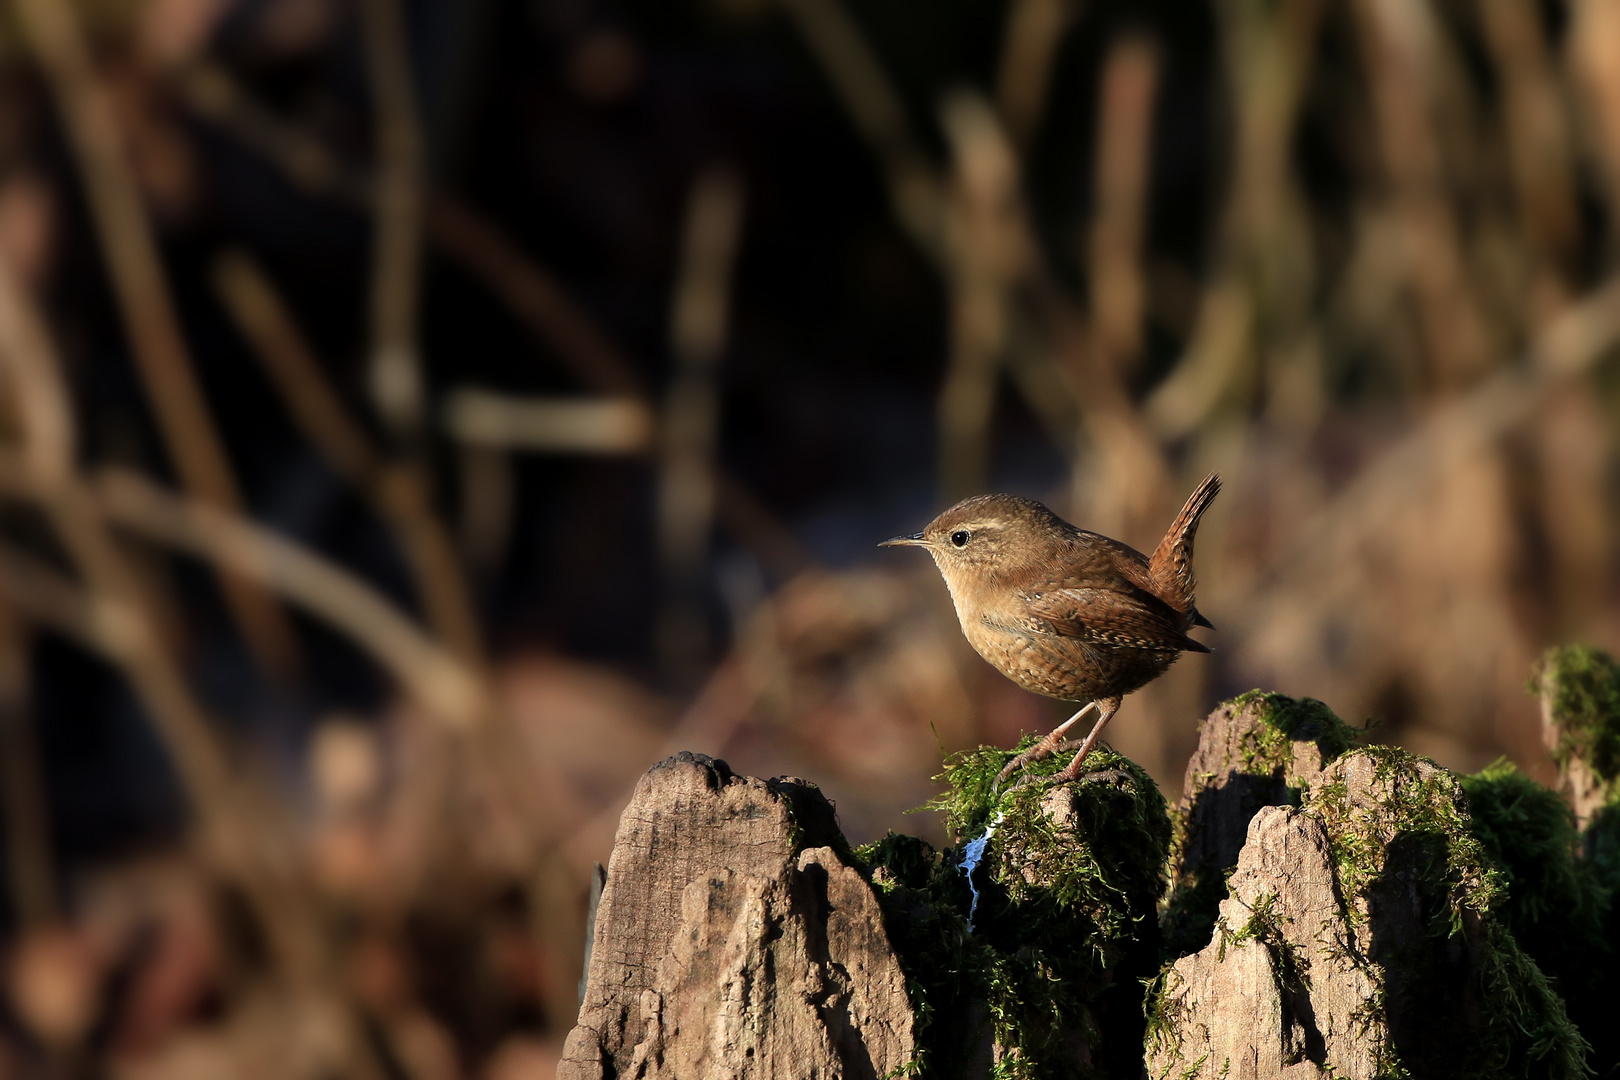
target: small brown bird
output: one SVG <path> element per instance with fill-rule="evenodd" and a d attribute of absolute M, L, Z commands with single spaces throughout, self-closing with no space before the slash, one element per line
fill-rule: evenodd
<path fill-rule="evenodd" d="M 1212 473 L 1195 489 L 1150 558 L 1126 544 L 1066 523 L 1041 503 L 1008 494 L 971 497 L 943 512 L 921 532 L 888 540 L 879 546 L 922 546 L 929 551 L 947 584 L 965 637 L 979 654 L 1020 686 L 1048 697 L 1088 703 L 1034 747 L 1010 763 L 997 780 L 1057 749 L 1065 731 L 1094 707 L 1099 719 L 1058 781 L 1071 781 L 1125 696 L 1164 673 L 1183 651 L 1211 651 L 1186 633 L 1195 626 L 1214 627 L 1194 606 L 1193 542 L 1200 518 L 1220 489 L 1220 478 Z"/>

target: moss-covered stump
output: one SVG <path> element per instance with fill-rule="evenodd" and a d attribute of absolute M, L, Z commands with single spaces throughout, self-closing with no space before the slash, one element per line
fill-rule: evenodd
<path fill-rule="evenodd" d="M 1561 990 L 1573 1015 L 1592 1044 L 1591 1065 L 1599 1076 L 1620 1075 L 1620 983 L 1613 975 L 1620 958 L 1620 664 L 1600 649 L 1577 645 L 1552 648 L 1542 659 L 1529 688 L 1540 696 L 1544 741 L 1560 772 L 1573 815 L 1538 785 L 1506 768 L 1491 769 L 1469 784 L 1470 798 L 1477 804 L 1476 815 L 1489 829 L 1482 835 L 1509 875 L 1514 934 Z"/>
<path fill-rule="evenodd" d="M 1617 944 L 1615 912 L 1616 867 L 1604 856 L 1612 842 L 1603 823 L 1603 811 L 1584 839 L 1599 852 L 1589 856 L 1570 807 L 1561 797 L 1502 761 L 1478 774 L 1461 778 L 1472 820 L 1472 829 L 1492 864 L 1500 870 L 1507 897 L 1497 908 L 1516 941 L 1550 980 L 1566 1004 L 1567 1012 L 1592 1046 L 1588 1064 L 1600 1077 L 1620 1072 L 1620 982 L 1614 978 Z"/>
<path fill-rule="evenodd" d="M 1236 866 L 1253 818 L 1262 807 L 1299 805 L 1301 792 L 1310 786 L 1325 767 L 1358 742 L 1361 732 L 1344 724 L 1322 702 L 1256 690 L 1221 705 L 1200 725 L 1200 742 L 1187 767 L 1182 797 L 1173 812 L 1172 888 L 1163 922 L 1166 942 L 1173 956 L 1201 950 L 1211 939 L 1219 906 L 1226 895 L 1226 876 Z"/>
<path fill-rule="evenodd" d="M 1540 696 L 1544 740 L 1561 773 L 1578 820 L 1583 827 L 1606 806 L 1620 805 L 1620 665 L 1605 652 L 1588 646 L 1575 645 L 1549 649 L 1531 682 L 1531 689 Z"/>
<path fill-rule="evenodd" d="M 1154 974 L 1160 954 L 1155 905 L 1163 891 L 1170 827 L 1163 798 L 1142 768 L 1109 750 L 1095 751 L 1075 782 L 1055 787 L 1049 779 L 1068 759 L 1062 755 L 1031 765 L 1020 786 L 993 791 L 993 779 L 1014 752 L 984 748 L 953 756 L 943 775 L 950 790 L 935 802 L 960 844 L 941 854 L 914 838 L 894 836 L 857 852 L 883 894 L 889 929 L 905 967 L 918 1017 L 919 1074 L 931 1077 L 1139 1077 L 1142 1068 L 1143 980 Z M 963 872 L 974 851 L 979 853 L 971 879 Z"/>
<path fill-rule="evenodd" d="M 1567 775 L 1590 775 L 1589 822 L 1582 831 L 1561 798 L 1503 763 L 1463 778 L 1396 748 L 1368 746 L 1321 703 L 1254 691 L 1222 706 L 1204 723 L 1181 801 L 1172 813 L 1140 767 L 1101 748 L 1076 782 L 1055 785 L 1063 754 L 1035 764 L 1004 789 L 993 778 L 1016 751 L 981 748 L 948 759 L 936 802 L 957 844 L 943 852 L 899 834 L 851 853 L 826 800 L 805 781 L 748 779 L 701 755 L 681 754 L 650 771 L 623 816 L 597 920 L 584 1003 L 558 1073 L 561 1080 L 616 1077 L 1033 1078 L 1246 1077 L 1577 1078 L 1620 1071 L 1620 797 L 1608 740 L 1620 727 L 1620 669 L 1598 653 L 1566 651 L 1551 655 L 1535 683 L 1562 732 L 1555 744 Z"/>
<path fill-rule="evenodd" d="M 579 1020 L 566 1042 L 558 1080 L 622 1078 L 877 1078 L 904 1073 L 915 1059 L 911 1005 L 873 890 L 851 865 L 831 807 L 812 785 L 790 779 L 766 781 L 734 775 L 722 762 L 685 752 L 654 767 L 640 782 L 621 820 L 595 924 L 594 940 Z"/>
<path fill-rule="evenodd" d="M 623 815 L 597 915 L 580 1019 L 568 1038 L 558 1080 L 671 1077 L 827 1078 L 938 1077 L 1137 1077 L 1141 1074 L 1144 982 L 1158 969 L 1157 901 L 1162 894 L 1170 828 L 1164 801 L 1144 770 L 1114 753 L 1099 750 L 1080 779 L 1060 787 L 1051 781 L 1063 757 L 1032 765 L 1019 785 L 995 791 L 994 777 L 1015 752 L 981 748 L 947 761 L 948 792 L 936 802 L 963 843 L 941 854 L 916 838 L 894 835 L 851 854 L 821 793 L 803 781 L 746 779 L 703 755 L 681 754 L 645 775 Z M 963 872 L 968 851 L 979 851 L 971 878 Z"/>
<path fill-rule="evenodd" d="M 1476 835 L 1459 778 L 1401 750 L 1377 746 L 1342 755 L 1301 792 L 1303 806 L 1264 808 L 1254 815 L 1209 946 L 1170 965 L 1156 990 L 1149 1044 L 1149 1074 L 1160 1077 L 1407 1076 L 1420 1077 L 1584 1077 L 1584 1043 L 1542 972 L 1517 943 L 1501 909 L 1507 900 L 1502 874 Z"/>

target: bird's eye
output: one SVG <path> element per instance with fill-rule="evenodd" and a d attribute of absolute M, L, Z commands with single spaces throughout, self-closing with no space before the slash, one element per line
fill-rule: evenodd
<path fill-rule="evenodd" d="M 971 534 L 966 530 L 957 530 L 951 534 L 950 540 L 953 545 L 958 548 L 964 548 L 969 541 Z"/>

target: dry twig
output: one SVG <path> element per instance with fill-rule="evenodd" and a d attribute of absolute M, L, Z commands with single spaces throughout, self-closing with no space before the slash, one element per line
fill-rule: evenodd
<path fill-rule="evenodd" d="M 466 580 L 445 530 L 431 507 L 427 480 L 419 466 L 388 461 L 351 417 L 326 379 L 309 346 L 265 275 L 245 253 L 228 253 L 216 261 L 214 279 L 216 287 L 303 432 L 339 475 L 368 497 L 381 517 L 390 524 L 406 557 L 429 621 L 443 641 L 468 665 L 483 664 L 482 636 Z"/>
<path fill-rule="evenodd" d="M 200 499 L 232 511 L 241 504 L 235 482 L 192 369 L 155 240 L 121 144 L 108 91 L 98 81 L 71 5 L 65 0 L 15 0 L 20 21 L 52 84 L 80 169 L 130 343 L 171 459 L 187 487 Z M 297 667 L 297 646 L 292 627 L 267 594 L 229 574 L 220 579 L 226 598 L 251 651 L 270 673 L 285 676 Z"/>

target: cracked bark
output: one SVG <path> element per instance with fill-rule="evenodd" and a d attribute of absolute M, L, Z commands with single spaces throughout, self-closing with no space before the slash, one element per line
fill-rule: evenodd
<path fill-rule="evenodd" d="M 768 781 L 734 775 L 724 763 L 687 752 L 657 765 L 641 780 L 620 824 L 597 917 L 580 1021 L 567 1038 L 558 1080 L 817 1077 L 876 1080 L 904 1068 L 914 1055 L 912 1014 L 903 975 L 886 936 L 878 903 L 867 883 L 839 852 L 847 850 L 829 804 L 812 785 L 788 778 Z"/>

